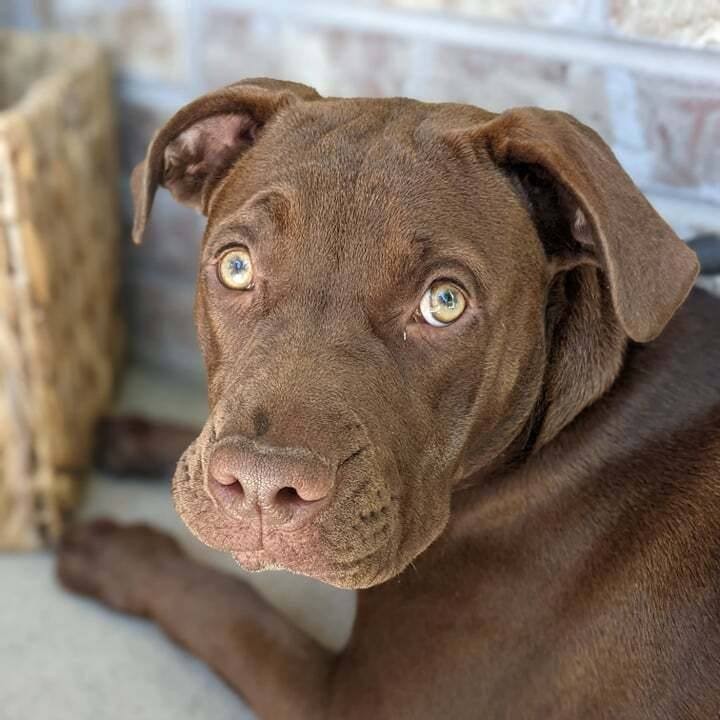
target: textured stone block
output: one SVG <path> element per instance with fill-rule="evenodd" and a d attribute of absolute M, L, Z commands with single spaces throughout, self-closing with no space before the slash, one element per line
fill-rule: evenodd
<path fill-rule="evenodd" d="M 257 76 L 276 77 L 310 84 L 326 95 L 395 95 L 400 93 L 403 81 L 413 64 L 412 45 L 410 41 L 387 35 L 349 32 L 344 30 L 322 28 L 294 20 L 286 20 L 275 16 L 225 10 L 216 10 L 208 13 L 201 43 L 203 79 L 208 88 L 223 85 L 244 77 Z"/>
<path fill-rule="evenodd" d="M 717 0 L 665 0 L 661 2 L 647 2 L 647 0 L 612 0 L 610 7 L 610 19 L 613 28 L 622 34 L 686 45 L 720 50 L 720 7 Z"/>
<path fill-rule="evenodd" d="M 37 5 L 38 20 L 49 28 L 71 32 L 88 34 L 102 41 L 112 52 L 115 60 L 124 71 L 138 76 L 170 82 L 183 81 L 186 71 L 186 39 L 188 4 L 185 0 L 117 0 L 103 4 L 95 0 L 45 0 Z"/>
<path fill-rule="evenodd" d="M 591 125 L 607 138 L 610 132 L 602 71 L 591 66 L 553 61 L 511 52 L 502 52 L 451 46 L 440 46 L 425 50 L 425 64 L 409 76 L 406 87 L 408 94 L 427 100 L 468 102 L 497 112 L 514 106 L 535 105 L 569 112 Z"/>
<path fill-rule="evenodd" d="M 422 12 L 437 12 L 452 16 L 488 19 L 538 25 L 556 26 L 595 27 L 604 23 L 605 13 L 604 0 L 559 0 L 555 3 L 544 0 L 343 0 L 348 5 L 360 5 L 374 7 L 383 7 Z"/>
<path fill-rule="evenodd" d="M 679 189 L 720 203 L 720 78 L 717 85 L 684 82 L 659 76 L 635 75 L 637 117 L 651 160 L 651 166 L 648 180 L 652 183 Z"/>

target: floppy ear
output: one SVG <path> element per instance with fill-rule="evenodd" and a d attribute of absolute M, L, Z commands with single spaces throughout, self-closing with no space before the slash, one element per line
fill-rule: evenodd
<path fill-rule="evenodd" d="M 474 148 L 483 150 L 508 174 L 526 203 L 547 257 L 550 277 L 545 318 L 546 370 L 532 428 L 533 446 L 538 449 L 554 437 L 585 408 L 602 396 L 616 379 L 624 360 L 628 339 L 644 344 L 658 335 L 688 294 L 699 269 L 696 256 L 658 215 L 617 162 L 611 150 L 596 133 L 567 114 L 533 108 L 517 108 L 474 126 L 469 132 Z M 466 141 L 468 130 L 460 131 Z"/>
<path fill-rule="evenodd" d="M 200 97 L 182 108 L 155 134 L 148 148 L 145 159 L 133 171 L 131 180 L 134 208 L 133 242 L 140 244 L 158 185 L 166 187 L 178 201 L 193 207 L 206 214 L 213 190 L 242 154 L 253 145 L 265 126 L 278 111 L 296 102 L 316 100 L 320 98 L 315 89 L 296 83 L 260 78 L 245 80 Z"/>
<path fill-rule="evenodd" d="M 503 113 L 476 129 L 476 139 L 483 143 L 496 163 L 534 176 L 535 184 L 552 184 L 559 212 L 564 216 L 571 235 L 569 244 L 561 239 L 555 248 L 566 267 L 569 262 L 596 262 L 604 273 L 616 315 L 627 336 L 636 342 L 648 342 L 658 335 L 688 294 L 698 273 L 697 258 L 656 212 L 621 167 L 610 149 L 596 132 L 565 113 L 534 108 L 518 108 Z M 529 200 L 533 201 L 531 188 Z"/>

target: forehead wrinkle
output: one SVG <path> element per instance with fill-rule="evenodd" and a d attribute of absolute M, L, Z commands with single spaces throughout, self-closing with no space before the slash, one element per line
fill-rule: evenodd
<path fill-rule="evenodd" d="M 428 264 L 433 253 L 432 237 L 428 232 L 416 230 L 409 232 L 405 228 L 396 234 L 401 240 L 397 247 L 397 251 L 393 259 L 396 266 L 396 273 L 400 275 L 400 279 L 411 282 L 417 278 Z"/>
<path fill-rule="evenodd" d="M 412 236 L 414 231 L 412 212 L 408 208 L 418 197 L 422 197 L 422 172 L 417 163 L 417 158 L 405 124 L 396 119 L 383 127 L 365 143 L 354 167 L 352 190 L 353 203 L 348 203 L 349 221 L 358 226 L 368 226 L 381 238 L 385 236 Z M 381 243 L 384 250 L 387 243 Z"/>
<path fill-rule="evenodd" d="M 283 188 L 265 188 L 255 193 L 234 213 L 229 218 L 224 218 L 212 226 L 208 223 L 208 231 L 205 236 L 204 249 L 224 239 L 239 235 L 245 235 L 256 242 L 260 236 L 255 229 L 260 224 L 269 223 L 279 235 L 284 234 L 291 222 L 292 206 L 290 199 L 291 190 Z"/>

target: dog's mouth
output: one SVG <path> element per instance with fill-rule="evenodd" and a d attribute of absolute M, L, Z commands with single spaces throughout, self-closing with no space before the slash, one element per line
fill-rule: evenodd
<path fill-rule="evenodd" d="M 253 572 L 268 570 L 284 570 L 310 577 L 341 588 L 357 589 L 374 585 L 393 574 L 386 569 L 392 564 L 390 549 L 393 543 L 383 543 L 365 553 L 344 556 L 336 555 L 328 556 L 320 546 L 298 546 L 293 542 L 271 541 L 261 549 L 250 551 L 237 550 L 230 554 L 243 569 Z"/>
<path fill-rule="evenodd" d="M 398 545 L 397 531 L 399 527 L 398 506 L 391 502 L 381 510 L 368 512 L 348 520 L 341 508 L 328 507 L 323 516 L 308 526 L 295 531 L 286 531 L 272 527 L 260 531 L 256 525 L 250 527 L 234 525 L 231 554 L 241 567 L 252 572 L 280 569 L 314 578 L 338 587 L 351 588 L 368 587 L 394 573 L 385 570 L 393 565 L 393 554 Z"/>
<path fill-rule="evenodd" d="M 210 481 L 196 441 L 181 458 L 173 482 L 173 492 L 177 511 L 192 533 L 206 545 L 231 554 L 241 567 L 252 572 L 280 569 L 314 578 L 338 587 L 355 589 L 372 586 L 396 574 L 401 537 L 400 498 L 390 491 L 386 482 L 373 469 L 361 462 L 355 462 L 353 472 L 345 474 L 332 498 L 310 522 L 298 524 L 278 522 L 259 511 L 239 518 L 218 502 L 209 488 Z"/>

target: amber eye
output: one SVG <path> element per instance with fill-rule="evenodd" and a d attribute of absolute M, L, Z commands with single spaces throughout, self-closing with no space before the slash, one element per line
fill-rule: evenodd
<path fill-rule="evenodd" d="M 249 252 L 246 247 L 235 247 L 226 251 L 220 258 L 217 265 L 217 270 L 219 279 L 227 288 L 237 290 L 246 290 L 252 288 L 253 278 L 253 274 L 252 263 Z"/>
<path fill-rule="evenodd" d="M 420 305 L 420 312 L 424 320 L 429 324 L 436 327 L 444 327 L 457 320 L 463 313 L 466 307 L 466 299 L 462 290 L 456 285 L 449 281 L 437 281 L 430 286 L 423 296 Z"/>

